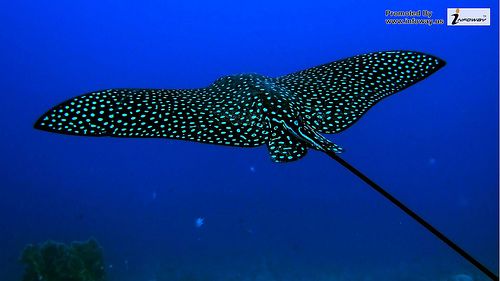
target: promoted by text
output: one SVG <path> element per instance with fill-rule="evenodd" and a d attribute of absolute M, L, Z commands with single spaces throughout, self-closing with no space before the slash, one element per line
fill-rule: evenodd
<path fill-rule="evenodd" d="M 403 11 L 385 10 L 385 23 L 388 25 L 425 25 L 429 26 L 436 25 L 444 25 L 444 19 L 440 18 L 433 18 L 433 11 L 429 10 L 409 10 Z"/>

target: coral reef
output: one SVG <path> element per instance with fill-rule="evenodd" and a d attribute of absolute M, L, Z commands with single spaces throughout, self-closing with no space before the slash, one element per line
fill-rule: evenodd
<path fill-rule="evenodd" d="M 26 266 L 22 281 L 37 281 L 41 280 L 52 281 L 105 281 L 105 276 L 104 263 L 101 248 L 95 239 L 91 239 L 84 242 L 73 242 L 69 245 L 52 241 L 47 241 L 38 245 L 27 245 L 23 251 L 20 260 Z"/>

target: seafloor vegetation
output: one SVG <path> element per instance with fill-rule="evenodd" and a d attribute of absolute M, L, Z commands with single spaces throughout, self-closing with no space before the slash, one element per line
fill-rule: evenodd
<path fill-rule="evenodd" d="M 69 244 L 65 244 L 52 241 L 48 241 L 38 245 L 27 245 L 23 251 L 20 260 L 26 266 L 22 281 L 37 281 L 41 280 L 54 281 L 104 281 L 105 277 L 104 262 L 101 248 L 95 239 L 91 239 L 84 242 L 73 242 Z"/>
<path fill-rule="evenodd" d="M 283 261 L 284 258 L 263 258 L 259 261 L 250 259 L 243 263 L 236 261 L 232 264 L 223 262 L 208 263 L 204 261 L 196 263 L 179 263 L 172 260 L 159 262 L 151 268 L 137 267 L 127 262 L 122 266 L 105 266 L 102 249 L 96 240 L 92 239 L 82 242 L 74 242 L 67 244 L 51 241 L 47 241 L 37 245 L 27 245 L 23 251 L 20 260 L 25 267 L 25 271 L 21 281 L 103 281 L 107 280 L 126 281 L 251 281 L 354 281 L 394 280 L 421 281 L 480 281 L 489 279 L 479 273 L 474 273 L 457 269 L 453 270 L 446 270 L 440 265 L 426 266 L 417 262 L 409 264 L 400 263 L 400 266 L 383 268 L 366 268 L 360 267 L 355 271 L 336 266 L 326 266 L 310 268 L 302 262 L 297 262 L 293 265 Z M 150 272 L 145 276 L 145 270 Z"/>

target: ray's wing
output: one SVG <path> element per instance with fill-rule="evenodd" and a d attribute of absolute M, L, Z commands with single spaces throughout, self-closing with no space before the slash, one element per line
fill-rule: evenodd
<path fill-rule="evenodd" d="M 389 51 L 360 55 L 301 71 L 277 78 L 277 83 L 292 91 L 300 98 L 302 108 L 301 113 L 313 128 L 324 133 L 335 133 L 346 129 L 361 117 L 366 111 L 383 98 L 398 92 L 424 79 L 446 64 L 445 62 L 433 56 L 421 53 L 409 51 Z"/>
<path fill-rule="evenodd" d="M 35 125 L 37 129 L 58 133 L 74 135 L 149 138 L 166 138 L 196 141 L 200 142 L 244 147 L 261 145 L 265 143 L 267 134 L 258 98 L 251 90 L 249 78 L 232 76 L 220 78 L 210 86 L 206 88 L 187 90 L 121 89 L 113 89 L 89 93 L 69 100 L 58 105 L 39 118 Z"/>

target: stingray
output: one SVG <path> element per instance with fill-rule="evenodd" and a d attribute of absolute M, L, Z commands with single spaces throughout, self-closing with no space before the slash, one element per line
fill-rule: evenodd
<path fill-rule="evenodd" d="M 221 77 L 205 88 L 186 89 L 110 89 L 92 92 L 65 101 L 51 109 L 40 117 L 33 127 L 49 132 L 79 136 L 137 138 L 164 138 L 240 147 L 254 147 L 266 145 L 272 161 L 284 163 L 298 160 L 306 155 L 309 149 L 323 152 L 338 162 L 418 222 L 491 278 L 497 278 L 492 272 L 422 218 L 354 167 L 338 156 L 342 148 L 322 135 L 339 133 L 350 127 L 373 106 L 384 98 L 401 91 L 426 78 L 444 66 L 446 62 L 434 56 L 414 51 L 386 51 L 358 55 L 275 78 L 253 73 L 233 75 Z"/>

